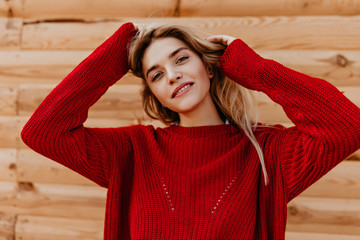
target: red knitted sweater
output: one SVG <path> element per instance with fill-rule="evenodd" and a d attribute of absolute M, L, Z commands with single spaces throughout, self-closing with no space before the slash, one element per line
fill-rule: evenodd
<path fill-rule="evenodd" d="M 360 146 L 360 110 L 332 85 L 323 80 L 307 76 L 287 68 L 276 62 L 262 58 L 239 39 L 232 42 L 225 51 L 220 63 L 224 73 L 238 83 L 248 88 L 266 93 L 272 100 L 280 104 L 296 126 L 291 128 L 277 127 L 259 127 L 254 133 L 263 150 L 270 183 L 265 187 L 260 163 L 255 149 L 242 130 L 228 124 L 212 126 L 189 127 L 173 126 L 155 129 L 151 126 L 140 125 L 115 128 L 88 128 L 83 126 L 89 108 L 118 80 L 128 71 L 127 60 L 127 44 L 134 35 L 134 25 L 127 22 L 77 67 L 46 97 L 22 130 L 22 140 L 34 150 L 64 165 L 108 189 L 104 236 L 106 240 L 134 239 L 284 239 L 286 222 L 287 203 L 326 173 Z"/>

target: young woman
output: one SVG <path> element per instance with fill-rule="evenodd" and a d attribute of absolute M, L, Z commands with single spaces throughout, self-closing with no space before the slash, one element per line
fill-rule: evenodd
<path fill-rule="evenodd" d="M 310 77 L 287 68 L 274 61 L 265 59 L 257 54 L 242 41 L 228 36 L 214 36 L 204 40 L 178 27 L 165 26 L 152 28 L 126 23 L 73 70 L 42 102 L 22 131 L 22 138 L 32 149 L 66 166 L 108 189 L 104 239 L 284 239 L 286 220 L 287 202 L 294 198 L 350 154 L 360 147 L 360 110 L 333 86 L 323 80 Z M 105 93 L 107 89 L 128 72 L 129 67 L 144 83 L 143 97 L 144 109 L 149 115 L 169 125 L 163 129 L 140 125 L 115 128 L 88 128 L 83 126 L 89 108 Z M 243 87 L 264 92 L 273 100 L 281 105 L 296 127 L 289 127 L 258 125 L 250 118 L 248 97 Z"/>

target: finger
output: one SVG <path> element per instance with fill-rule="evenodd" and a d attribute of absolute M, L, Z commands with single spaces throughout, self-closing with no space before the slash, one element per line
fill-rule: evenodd
<path fill-rule="evenodd" d="M 223 36 L 219 35 L 215 35 L 205 38 L 207 40 L 213 42 L 218 42 L 223 43 Z"/>

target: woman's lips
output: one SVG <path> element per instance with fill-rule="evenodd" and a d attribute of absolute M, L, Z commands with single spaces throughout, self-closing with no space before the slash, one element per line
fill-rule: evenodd
<path fill-rule="evenodd" d="M 194 83 L 192 82 L 188 82 L 190 83 L 186 83 L 181 85 L 175 90 L 172 98 L 174 98 L 179 97 L 183 95 L 191 89 Z"/>

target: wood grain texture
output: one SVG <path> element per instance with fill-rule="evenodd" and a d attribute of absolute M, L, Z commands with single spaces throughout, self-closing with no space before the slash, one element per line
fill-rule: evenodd
<path fill-rule="evenodd" d="M 8 148 L 0 148 L 0 181 L 17 181 L 16 175 L 17 167 L 16 163 L 17 155 L 17 151 L 16 149 Z"/>
<path fill-rule="evenodd" d="M 79 19 L 113 18 L 116 17 L 164 17 L 173 16 L 176 10 L 177 2 L 176 0 L 151 0 L 153 1 L 139 0 L 126 1 L 110 0 L 95 1 L 89 0 L 79 0 L 75 1 L 71 0 L 52 0 L 51 2 L 44 0 L 9 0 L 12 7 L 14 16 L 23 18 L 46 19 L 72 19 L 70 20 Z"/>
<path fill-rule="evenodd" d="M 3 212 L 11 214 L 25 214 L 43 216 L 51 216 L 73 218 L 100 219 L 104 219 L 105 213 L 106 189 L 98 186 L 67 185 L 55 184 L 48 184 L 28 182 L 4 182 L 0 181 L 0 212 Z"/>
<path fill-rule="evenodd" d="M 11 176 L 15 175 L 15 170 L 18 181 L 25 182 L 50 183 L 84 185 L 95 185 L 94 183 L 65 167 L 49 159 L 38 154 L 30 149 L 20 149 L 18 155 L 16 163 L 16 169 L 11 169 Z M 343 161 L 331 171 L 302 193 L 301 196 L 312 197 L 347 198 L 360 199 L 360 161 Z M 2 164 L 9 167 L 14 161 L 15 156 L 7 157 L 6 153 L 1 150 L 0 153 L 9 159 L 7 163 Z M 8 155 L 12 153 L 11 151 Z M 9 177 L 5 179 L 10 179 Z"/>
<path fill-rule="evenodd" d="M 112 87 L 90 108 L 89 117 L 94 118 L 117 118 L 125 120 L 135 120 L 133 119 L 146 120 L 148 118 L 142 109 L 141 98 L 139 94 L 140 86 L 138 85 L 121 85 Z M 56 85 L 28 85 L 26 86 L 21 86 L 19 90 L 19 97 L 18 101 L 19 107 L 19 115 L 31 115 L 46 96 Z M 256 98 L 258 102 L 260 118 L 260 121 L 267 123 L 288 123 L 290 121 L 279 104 L 272 102 L 271 99 L 262 93 L 256 93 Z M 339 91 L 344 91 L 349 99 L 359 106 L 360 106 L 360 98 L 359 100 L 360 87 L 339 87 Z"/>
<path fill-rule="evenodd" d="M 11 214 L 5 213 L 0 212 L 0 240 L 11 240 L 15 239 L 15 232 L 14 232 L 16 221 L 16 216 L 15 214 Z"/>
<path fill-rule="evenodd" d="M 314 16 L 306 17 L 302 16 L 300 17 L 233 17 L 215 18 L 206 17 L 180 18 L 157 18 L 150 19 L 144 18 L 131 18 L 115 20 L 110 22 L 78 23 L 49 23 L 27 22 L 24 26 L 21 46 L 24 49 L 93 49 L 101 43 L 113 33 L 125 22 L 129 21 L 139 23 L 162 23 L 179 24 L 191 27 L 202 36 L 214 34 L 225 34 L 234 36 L 242 39 L 255 49 L 299 49 L 356 50 L 360 50 L 360 42 L 358 41 L 360 34 L 360 16 L 347 17 L 333 16 Z"/>
<path fill-rule="evenodd" d="M 355 15 L 360 13 L 360 1 L 346 0 L 329 0 L 325 1 L 319 0 L 314 0 L 310 1 L 306 0 L 293 1 L 289 0 L 278 0 L 272 1 L 254 0 L 250 1 L 246 0 L 209 1 L 207 0 L 182 0 L 179 11 L 181 16 L 256 16 L 283 15 L 289 16 L 296 15 Z"/>
<path fill-rule="evenodd" d="M 15 148 L 24 145 L 20 137 L 20 133 L 23 125 L 28 117 L 24 118 L 19 117 L 15 116 L 0 116 L 0 148 Z"/>
<path fill-rule="evenodd" d="M 319 180 L 303 192 L 300 196 L 309 197 L 339 198 L 360 199 L 360 161 L 343 161 Z"/>
<path fill-rule="evenodd" d="M 10 9 L 8 2 L 9 1 L 4 0 L 0 0 L 0 18 L 7 17 L 8 17 L 9 13 L 9 9 Z"/>
<path fill-rule="evenodd" d="M 295 231 L 299 233 L 303 232 L 317 236 L 324 236 L 324 234 L 329 234 L 340 235 L 359 235 L 359 200 L 347 199 L 335 199 L 313 198 L 298 197 L 289 204 L 288 211 L 288 217 L 287 232 Z M 60 233 L 52 231 L 47 232 L 47 238 L 56 239 L 56 234 L 63 234 L 69 232 L 62 229 L 68 227 L 67 223 L 71 222 L 72 229 L 76 235 L 81 234 L 78 232 L 86 231 L 86 232 L 93 228 L 92 223 L 98 223 L 104 219 L 102 218 L 87 218 L 83 215 L 78 217 L 66 216 L 59 217 L 57 216 L 49 216 L 36 214 L 19 213 L 16 229 L 19 233 L 24 231 L 26 232 L 33 228 L 33 235 L 45 233 L 39 229 L 53 228 L 57 225 L 57 229 L 60 229 Z M 28 215 L 28 218 L 38 219 L 31 228 L 29 223 L 28 225 L 28 230 L 22 229 L 29 221 L 21 222 L 21 216 L 25 214 Z M 82 223 L 83 219 L 87 223 L 85 227 Z M 102 224 L 101 227 L 96 230 L 102 232 Z M 49 221 L 41 221 L 41 219 L 46 219 Z M 68 220 L 64 222 L 60 219 L 65 219 Z M 63 207 L 61 204 L 60 209 Z"/>
<path fill-rule="evenodd" d="M 140 94 L 139 95 L 141 85 L 123 85 L 119 86 L 114 86 L 108 89 L 108 90 L 91 108 L 89 112 L 89 117 L 112 118 L 116 118 L 125 120 L 144 119 L 146 118 L 145 114 L 142 109 Z M 55 86 L 53 85 L 28 85 L 26 86 L 21 86 L 18 103 L 21 107 L 19 110 L 19 115 L 30 115 Z"/>
<path fill-rule="evenodd" d="M 103 220 L 75 219 L 64 218 L 50 217 L 39 216 L 25 215 L 19 215 L 18 217 L 15 231 L 16 231 L 16 240 L 62 240 L 66 239 L 67 240 L 99 240 L 103 239 L 103 229 L 104 225 Z"/>
<path fill-rule="evenodd" d="M 0 59 L 0 84 L 8 86 L 16 86 L 22 83 L 30 83 L 34 84 L 39 83 L 43 83 L 48 84 L 52 82 L 59 82 L 69 73 L 85 58 L 90 54 L 90 51 L 0 51 L 1 58 Z"/>
<path fill-rule="evenodd" d="M 25 124 L 29 119 L 30 116 L 17 116 L 13 117 L 7 116 L 0 116 L 0 148 L 28 148 L 23 142 L 20 135 L 22 129 Z M 137 119 L 128 120 L 118 118 L 112 119 L 114 118 L 90 118 L 85 121 L 85 126 L 90 127 L 116 127 L 127 126 L 142 123 Z"/>
<path fill-rule="evenodd" d="M 17 164 L 16 173 L 18 181 L 23 182 L 51 183 L 60 184 L 65 184 L 88 185 L 97 186 L 96 184 L 77 173 L 41 155 L 30 149 L 20 149 L 18 155 L 16 163 Z"/>
<path fill-rule="evenodd" d="M 14 116 L 17 115 L 17 89 L 12 86 L 2 86 L 0 83 L 0 115 Z"/>
<path fill-rule="evenodd" d="M 287 240 L 358 240 L 360 239 L 359 235 L 332 234 L 323 233 L 303 232 L 296 232 L 286 231 L 285 238 Z"/>
<path fill-rule="evenodd" d="M 359 150 L 349 156 L 348 159 L 354 161 L 360 161 L 360 148 Z"/>
<path fill-rule="evenodd" d="M 64 78 L 84 59 L 92 52 L 90 51 L 79 51 L 75 50 L 67 51 L 49 51 L 0 51 L 0 55 L 4 57 L 0 59 L 0 85 L 11 86 L 17 86 L 20 84 L 45 84 L 58 83 Z M 256 50 L 262 57 L 275 60 L 288 67 L 311 76 L 324 79 L 337 86 L 360 86 L 360 51 L 340 50 Z M 127 74 L 116 84 L 140 84 L 142 80 L 131 75 Z"/>
<path fill-rule="evenodd" d="M 288 204 L 288 214 L 287 229 L 288 231 L 320 233 L 337 234 L 356 235 L 360 236 L 360 199 L 321 198 L 307 197 L 297 197 Z"/>
<path fill-rule="evenodd" d="M 335 50 L 256 50 L 262 57 L 274 60 L 290 68 L 308 75 L 326 80 L 336 86 L 360 86 L 360 51 L 355 51 L 347 50 L 349 51 Z"/>
<path fill-rule="evenodd" d="M 16 18 L 1 18 L 0 16 L 0 50 L 5 49 L 9 50 L 10 49 L 20 49 L 20 43 L 22 31 L 22 19 Z"/>

